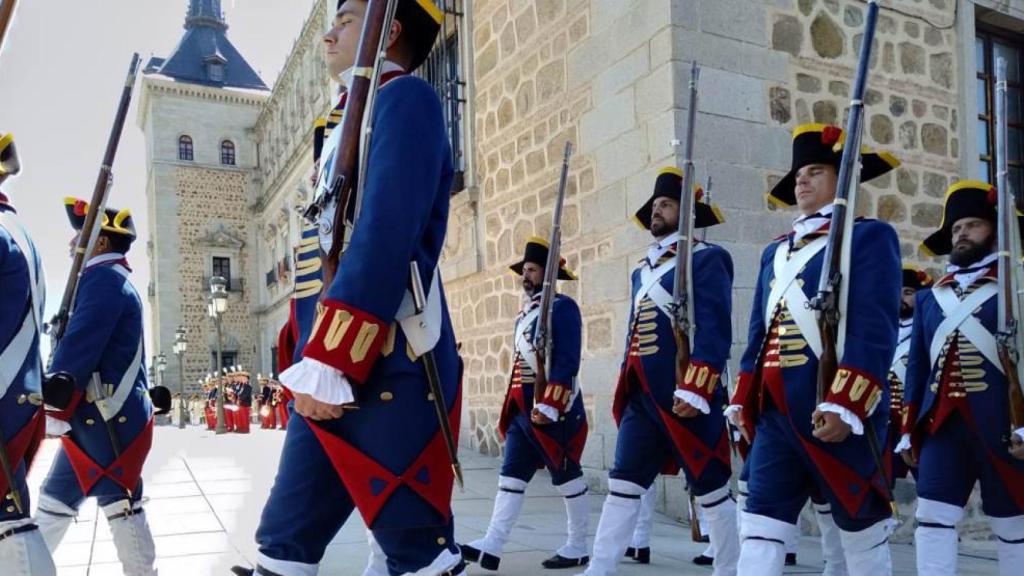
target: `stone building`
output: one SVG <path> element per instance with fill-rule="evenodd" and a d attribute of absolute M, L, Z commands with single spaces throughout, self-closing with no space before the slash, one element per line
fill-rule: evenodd
<path fill-rule="evenodd" d="M 548 235 L 564 141 L 576 143 L 563 222 L 563 253 L 582 279 L 562 286 L 582 307 L 585 338 L 581 379 L 592 427 L 584 462 L 596 484 L 613 460 L 616 431 L 609 414 L 626 328 L 630 272 L 650 240 L 629 218 L 648 196 L 657 170 L 679 162 L 669 142 L 686 134 L 688 68 L 694 59 L 702 65 L 696 149 L 697 180 L 713 179 L 712 199 L 722 207 L 728 222 L 709 231 L 708 239 L 726 246 L 735 261 L 734 359 L 744 348 L 753 282 L 762 246 L 787 229 L 794 214 L 769 207 L 763 194 L 789 166 L 789 132 L 797 123 L 844 121 L 864 22 L 865 2 L 858 0 L 445 0 L 446 39 L 426 72 L 444 98 L 460 175 L 454 194 L 443 271 L 450 307 L 466 365 L 462 442 L 485 453 L 501 453 L 496 424 L 512 357 L 511 325 L 520 303 L 518 282 L 507 270 L 530 235 Z M 859 213 L 891 222 L 900 232 L 904 257 L 937 269 L 942 262 L 923 260 L 915 246 L 939 221 L 942 192 L 957 177 L 992 178 L 992 67 L 995 54 L 1011 60 L 1010 159 L 1014 182 L 1021 183 L 1020 63 L 1024 25 L 1024 0 L 883 0 L 867 96 L 865 142 L 895 153 L 904 165 L 861 189 Z M 319 34 L 330 20 L 333 0 L 317 2 L 279 81 L 270 95 L 245 94 L 234 107 L 246 116 L 245 139 L 239 139 L 249 173 L 224 172 L 221 177 L 239 187 L 238 229 L 225 225 L 238 241 L 245 274 L 249 333 L 237 335 L 242 348 L 255 345 L 258 368 L 271 371 L 274 337 L 285 316 L 291 284 L 290 257 L 300 224 L 294 207 L 308 200 L 311 122 L 329 108 L 333 87 L 328 86 L 319 54 Z M 683 479 L 666 479 L 663 496 L 670 512 L 680 512 Z M 175 191 L 187 172 L 174 162 L 159 185 Z M 157 276 L 157 293 L 178 291 L 178 280 Z M 156 148 L 175 147 L 176 130 L 165 129 Z M 154 314 L 173 317 L 175 304 L 161 304 Z M 155 262 L 166 254 L 155 237 Z M 185 284 L 199 288 L 200 269 Z M 180 80 L 160 90 L 183 90 Z M 189 85 L 188 91 L 210 91 L 210 87 Z"/>

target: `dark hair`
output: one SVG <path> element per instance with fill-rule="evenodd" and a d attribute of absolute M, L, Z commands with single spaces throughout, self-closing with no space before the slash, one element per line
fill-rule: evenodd
<path fill-rule="evenodd" d="M 131 237 L 123 234 L 111 233 L 104 231 L 100 234 L 107 239 L 111 248 L 111 251 L 123 254 L 127 254 L 131 247 L 133 240 Z"/>

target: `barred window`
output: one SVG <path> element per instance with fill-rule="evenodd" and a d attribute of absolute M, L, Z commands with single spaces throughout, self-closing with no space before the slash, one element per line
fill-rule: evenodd
<path fill-rule="evenodd" d="M 1022 88 L 1021 63 L 1024 56 L 1020 40 L 994 32 L 979 30 L 975 38 L 978 115 L 977 119 L 978 127 L 979 177 L 994 184 L 996 175 L 995 116 L 995 67 L 997 58 L 1004 58 L 1007 63 L 1007 111 L 1008 122 L 1007 141 L 1008 181 L 1014 191 L 1024 190 L 1024 153 L 1021 146 L 1024 141 L 1024 120 L 1022 116 Z"/>
<path fill-rule="evenodd" d="M 221 165 L 236 165 L 236 149 L 234 143 L 228 139 L 221 142 Z"/>
<path fill-rule="evenodd" d="M 178 154 L 180 160 L 189 161 L 193 161 L 194 158 L 193 141 L 191 137 L 187 135 L 183 135 L 179 137 L 178 146 Z"/>
<path fill-rule="evenodd" d="M 439 0 L 437 4 L 445 14 L 438 41 L 433 50 L 416 74 L 431 84 L 442 101 L 445 121 L 451 145 L 455 175 L 452 185 L 452 194 L 458 193 L 465 188 L 466 157 L 465 124 L 466 83 L 461 54 L 464 19 L 463 0 Z"/>

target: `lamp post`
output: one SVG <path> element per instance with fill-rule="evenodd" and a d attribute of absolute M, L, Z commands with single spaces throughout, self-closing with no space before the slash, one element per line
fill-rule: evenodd
<path fill-rule="evenodd" d="M 162 380 L 164 371 L 165 371 L 167 363 L 166 355 L 162 351 L 158 356 L 156 361 L 157 375 L 157 385 L 162 387 L 163 383 Z"/>
<path fill-rule="evenodd" d="M 217 387 L 218 391 L 216 403 L 216 415 L 217 419 L 216 434 L 223 434 L 227 432 L 225 423 L 224 402 L 225 388 L 223 374 L 223 357 L 222 353 L 223 343 L 221 318 L 227 308 L 227 301 L 226 280 L 219 276 L 215 276 L 210 279 L 210 288 L 211 292 L 208 307 L 208 313 L 213 320 L 217 334 Z"/>
<path fill-rule="evenodd" d="M 180 430 L 185 428 L 185 412 L 184 408 L 185 402 L 184 374 L 183 369 L 183 357 L 187 349 L 186 331 L 183 326 L 179 326 L 175 333 L 175 340 L 173 348 L 173 352 L 178 358 L 180 391 L 178 411 L 179 425 Z"/>

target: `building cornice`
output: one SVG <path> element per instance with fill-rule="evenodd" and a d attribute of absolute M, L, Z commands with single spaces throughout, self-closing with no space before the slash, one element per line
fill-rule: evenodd
<path fill-rule="evenodd" d="M 265 92 L 236 89 L 226 89 L 176 81 L 157 76 L 151 75 L 142 77 L 142 93 L 137 112 L 137 122 L 140 127 L 144 128 L 148 113 L 151 98 L 158 96 L 175 96 L 203 100 L 237 106 L 247 106 L 257 108 L 262 108 L 269 98 L 269 93 Z"/>

